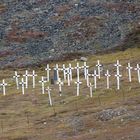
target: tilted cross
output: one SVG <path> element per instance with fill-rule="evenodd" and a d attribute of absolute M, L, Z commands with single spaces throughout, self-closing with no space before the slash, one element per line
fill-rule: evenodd
<path fill-rule="evenodd" d="M 77 86 L 77 96 L 79 96 L 80 90 L 80 84 L 82 84 L 82 82 L 78 81 L 75 82 L 75 83 Z"/>
<path fill-rule="evenodd" d="M 129 82 L 133 81 L 132 80 L 132 79 L 131 76 L 132 78 L 131 73 L 131 69 L 132 71 L 133 67 L 132 68 L 129 62 L 128 65 L 126 68 L 128 71 Z"/>
<path fill-rule="evenodd" d="M 62 92 L 62 85 L 64 84 L 59 77 L 59 81 L 58 79 L 57 84 L 59 85 L 59 89 L 60 97 L 62 94 L 61 95 Z"/>
<path fill-rule="evenodd" d="M 22 87 L 22 93 L 24 96 L 25 92 L 25 88 L 26 82 L 25 83 L 23 78 L 22 78 L 20 83 L 19 83 Z"/>
<path fill-rule="evenodd" d="M 135 69 L 137 71 L 138 81 L 140 84 L 140 67 L 138 63 L 137 66 Z"/>
<path fill-rule="evenodd" d="M 16 81 L 16 85 L 18 90 L 19 88 L 19 79 L 17 79 L 21 76 L 19 75 L 18 75 L 17 71 L 15 71 L 15 75 L 13 77 Z"/>
<path fill-rule="evenodd" d="M 109 71 L 108 69 L 105 75 L 107 80 L 107 89 L 111 88 L 110 87 L 109 78 L 111 75 L 110 76 Z"/>
<path fill-rule="evenodd" d="M 50 79 L 50 72 L 51 70 L 48 63 L 47 66 L 45 69 L 47 72 L 47 80 L 49 83 Z"/>
<path fill-rule="evenodd" d="M 0 85 L 1 87 L 2 85 L 3 93 L 4 97 L 6 94 L 6 86 L 9 84 L 5 83 L 5 80 L 3 79 L 1 84 Z"/>
<path fill-rule="evenodd" d="M 97 65 L 96 66 L 98 69 L 98 74 L 99 80 L 101 77 L 101 69 L 100 69 L 102 65 L 101 65 L 99 60 L 97 60 Z"/>
<path fill-rule="evenodd" d="M 42 94 L 45 94 L 45 83 L 47 83 L 46 79 L 45 81 L 43 76 L 42 75 L 41 81 L 38 82 L 41 83 L 42 87 Z"/>
<path fill-rule="evenodd" d="M 53 106 L 51 95 L 50 91 L 52 90 L 49 88 L 49 85 L 46 90 L 48 93 L 49 98 L 49 102 L 50 106 Z"/>

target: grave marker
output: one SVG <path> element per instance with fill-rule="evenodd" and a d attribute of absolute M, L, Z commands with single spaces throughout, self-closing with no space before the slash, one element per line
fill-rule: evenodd
<path fill-rule="evenodd" d="M 6 93 L 6 86 L 9 84 L 5 83 L 5 80 L 3 79 L 1 84 L 0 85 L 1 87 L 2 85 L 3 94 L 5 97 Z"/>
<path fill-rule="evenodd" d="M 20 83 L 19 83 L 22 87 L 22 93 L 24 96 L 25 92 L 25 88 L 26 82 L 25 83 L 23 78 L 22 78 Z"/>
<path fill-rule="evenodd" d="M 98 74 L 99 80 L 101 77 L 101 69 L 100 69 L 102 65 L 101 65 L 99 60 L 97 60 L 97 65 L 96 66 L 98 70 Z"/>
<path fill-rule="evenodd" d="M 79 96 L 80 92 L 80 84 L 82 84 L 82 82 L 78 81 L 75 82 L 75 83 L 77 86 L 77 96 Z"/>
<path fill-rule="evenodd" d="M 129 82 L 133 81 L 132 80 L 132 79 L 131 76 L 132 78 L 131 73 L 131 69 L 132 71 L 133 67 L 132 68 L 129 62 L 128 65 L 126 68 L 128 71 Z"/>
<path fill-rule="evenodd" d="M 53 106 L 51 95 L 50 91 L 52 90 L 49 88 L 49 85 L 46 90 L 48 93 L 49 98 L 49 102 L 50 106 Z"/>
<path fill-rule="evenodd" d="M 140 67 L 138 63 L 137 66 L 135 69 L 137 71 L 138 81 L 140 84 Z"/>
<path fill-rule="evenodd" d="M 40 82 L 39 80 L 39 83 L 41 83 L 42 89 L 42 94 L 45 94 L 45 83 L 47 83 L 47 81 L 45 81 L 43 75 Z"/>
<path fill-rule="evenodd" d="M 109 74 L 109 70 L 107 70 L 106 74 L 105 74 L 107 82 L 107 89 L 111 88 L 110 87 L 109 79 L 111 75 Z"/>
<path fill-rule="evenodd" d="M 19 79 L 17 79 L 21 76 L 19 75 L 18 75 L 17 71 L 15 71 L 15 75 L 13 77 L 16 81 L 16 85 L 18 90 L 19 88 Z"/>
<path fill-rule="evenodd" d="M 47 80 L 49 83 L 50 79 L 50 72 L 51 70 L 48 63 L 47 66 L 45 69 L 47 72 Z"/>

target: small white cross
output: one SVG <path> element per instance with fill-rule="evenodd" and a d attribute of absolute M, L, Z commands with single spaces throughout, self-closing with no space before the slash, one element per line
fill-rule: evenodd
<path fill-rule="evenodd" d="M 69 66 L 70 78 L 71 82 L 72 80 L 72 70 L 74 69 L 69 62 Z"/>
<path fill-rule="evenodd" d="M 59 86 L 59 91 L 61 97 L 62 89 L 62 85 L 64 84 L 59 77 L 59 81 L 58 79 L 57 83 Z"/>
<path fill-rule="evenodd" d="M 49 88 L 49 85 L 46 90 L 48 93 L 50 106 L 53 106 L 51 95 L 50 91 L 52 90 Z"/>
<path fill-rule="evenodd" d="M 66 70 L 67 80 L 68 80 L 67 83 L 68 81 L 68 86 L 70 86 L 70 72 L 68 67 Z"/>
<path fill-rule="evenodd" d="M 47 72 L 47 80 L 49 83 L 50 79 L 50 72 L 51 70 L 48 63 L 47 66 L 45 69 Z"/>
<path fill-rule="evenodd" d="M 45 83 L 47 83 L 46 79 L 45 81 L 43 76 L 42 75 L 41 81 L 38 82 L 41 83 L 42 87 L 42 94 L 45 94 Z"/>
<path fill-rule="evenodd" d="M 24 96 L 25 92 L 25 88 L 26 82 L 25 83 L 23 78 L 22 78 L 20 83 L 19 83 L 22 87 L 22 93 Z"/>
<path fill-rule="evenodd" d="M 79 96 L 80 90 L 80 84 L 82 84 L 82 82 L 78 81 L 75 82 L 75 83 L 77 86 L 77 96 Z"/>
<path fill-rule="evenodd" d="M 87 87 L 89 87 L 89 76 L 91 76 L 91 74 L 89 74 L 89 70 L 87 68 L 86 72 L 87 70 L 86 75 L 87 73 L 86 79 Z"/>
<path fill-rule="evenodd" d="M 96 90 L 97 86 L 97 79 L 98 75 L 96 71 L 97 70 L 94 70 L 94 74 L 91 75 L 94 77 L 94 87 Z"/>
<path fill-rule="evenodd" d="M 122 75 L 120 75 L 119 73 L 114 76 L 117 78 L 117 88 L 119 91 L 120 87 L 120 77 L 122 77 Z"/>
<path fill-rule="evenodd" d="M 6 94 L 6 86 L 9 84 L 5 83 L 5 80 L 3 79 L 1 84 L 0 85 L 1 87 L 2 85 L 3 93 L 4 97 Z"/>
<path fill-rule="evenodd" d="M 26 70 L 25 74 L 22 76 L 26 78 L 25 79 L 26 81 L 25 80 L 26 84 L 26 88 L 28 88 L 28 77 L 31 75 L 28 74 L 28 70 Z"/>
<path fill-rule="evenodd" d="M 119 74 L 119 67 L 123 66 L 119 63 L 119 61 L 118 59 L 116 64 L 113 65 L 117 68 L 117 74 Z"/>
<path fill-rule="evenodd" d="M 80 71 L 78 71 L 82 68 L 80 66 L 79 68 L 79 63 L 76 64 L 78 65 L 74 68 L 77 70 L 77 81 L 79 81 L 79 75 Z"/>
<path fill-rule="evenodd" d="M 133 81 L 132 80 L 131 75 L 131 69 L 132 71 L 133 67 L 132 68 L 129 62 L 128 65 L 126 68 L 128 71 L 129 82 Z"/>
<path fill-rule="evenodd" d="M 58 65 L 57 63 L 54 69 L 55 71 L 56 69 L 57 77 L 57 82 L 59 78 L 59 70 L 61 70 Z"/>
<path fill-rule="evenodd" d="M 19 75 L 18 75 L 17 71 L 15 71 L 15 75 L 13 77 L 16 81 L 16 85 L 18 90 L 19 88 L 19 79 L 17 79 L 21 76 Z"/>
<path fill-rule="evenodd" d="M 111 88 L 110 87 L 109 78 L 111 75 L 109 74 L 109 70 L 107 70 L 106 74 L 105 74 L 107 82 L 107 89 Z"/>
<path fill-rule="evenodd" d="M 85 61 L 84 64 L 82 67 L 84 70 L 84 76 L 86 80 L 87 78 L 87 68 L 88 70 L 89 66 L 88 67 Z"/>
<path fill-rule="evenodd" d="M 101 74 L 99 73 L 101 73 L 101 69 L 100 69 L 102 65 L 101 65 L 99 60 L 97 60 L 97 65 L 96 66 L 98 69 L 98 74 L 99 80 L 101 78 Z"/>
<path fill-rule="evenodd" d="M 33 70 L 32 75 L 30 75 L 33 79 L 32 78 L 33 82 L 33 88 L 35 88 L 35 77 L 37 77 L 37 74 L 35 74 L 35 70 Z"/>
<path fill-rule="evenodd" d="M 90 82 L 89 86 L 90 90 L 90 97 L 93 97 L 93 86 Z"/>
<path fill-rule="evenodd" d="M 138 63 L 137 66 L 135 69 L 137 71 L 138 81 L 140 84 L 140 67 Z"/>
<path fill-rule="evenodd" d="M 66 68 L 64 63 L 62 66 L 62 69 L 61 69 L 63 72 L 64 82 L 66 79 Z"/>

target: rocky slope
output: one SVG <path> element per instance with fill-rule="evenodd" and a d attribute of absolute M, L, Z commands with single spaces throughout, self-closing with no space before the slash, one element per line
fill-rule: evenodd
<path fill-rule="evenodd" d="M 138 0 L 74 0 L 7 0 L 1 0 L 0 3 L 0 68 L 7 67 L 19 67 L 37 64 L 46 62 L 50 60 L 56 60 L 64 56 L 68 53 L 72 55 L 76 53 L 93 53 L 104 50 L 114 47 L 119 46 L 122 42 L 127 40 L 128 34 L 133 33 L 133 30 L 137 30 L 140 23 L 140 1 Z"/>

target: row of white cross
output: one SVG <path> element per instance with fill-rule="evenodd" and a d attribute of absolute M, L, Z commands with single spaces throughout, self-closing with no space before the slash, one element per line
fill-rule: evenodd
<path fill-rule="evenodd" d="M 97 66 L 97 70 L 94 70 L 92 75 L 89 72 L 89 65 L 88 67 L 85 61 L 84 64 L 81 68 L 79 65 L 79 63 L 78 62 L 75 68 L 71 66 L 71 64 L 67 67 L 66 68 L 64 63 L 60 69 L 57 63 L 54 69 L 56 71 L 57 75 L 57 84 L 59 85 L 59 89 L 60 95 L 61 96 L 62 89 L 62 85 L 65 83 L 61 80 L 59 73 L 61 71 L 63 71 L 63 75 L 64 81 L 68 80 L 67 81 L 68 86 L 70 86 L 73 79 L 73 77 L 72 75 L 74 68 L 76 71 L 77 79 L 75 83 L 77 86 L 77 96 L 79 96 L 80 92 L 80 86 L 82 83 L 80 80 L 80 69 L 83 69 L 84 71 L 84 78 L 86 81 L 87 85 L 90 89 L 90 97 L 92 97 L 93 86 L 95 90 L 97 87 L 97 76 L 100 80 L 101 76 L 101 70 L 102 64 L 101 66 L 99 59 L 97 62 L 96 68 Z M 22 89 L 22 94 L 25 94 L 25 87 L 27 90 L 28 86 L 28 83 L 29 77 L 32 77 L 33 88 L 35 88 L 36 84 L 36 79 L 37 75 L 33 69 L 32 75 L 31 73 L 30 75 L 26 69 L 25 75 L 24 73 L 23 77 L 25 77 L 20 79 L 22 80 L 19 82 L 20 75 L 18 75 L 17 71 L 15 71 L 15 75 L 13 77 L 15 80 L 17 89 L 19 89 L 19 85 L 21 85 Z M 45 94 L 45 83 L 49 82 L 50 80 L 50 73 L 51 69 L 48 64 L 46 68 L 45 69 L 47 72 L 47 80 L 44 79 L 46 78 L 42 76 L 41 80 L 38 82 L 41 83 L 42 89 L 42 94 Z M 120 67 L 122 66 L 119 62 L 119 60 L 118 59 L 116 64 L 113 65 L 116 67 L 116 72 L 115 76 L 117 80 L 117 88 L 119 91 L 120 87 L 120 79 L 122 76 L 120 73 Z M 133 66 L 132 68 L 129 62 L 128 65 L 126 68 L 128 71 L 128 77 L 130 83 L 132 80 L 132 72 Z M 109 79 L 111 75 L 110 74 L 108 69 L 105 74 L 106 78 L 106 86 L 108 90 L 110 88 L 110 84 Z M 1 84 L 0 82 L 0 86 L 2 87 L 3 91 L 3 95 L 6 95 L 6 86 L 9 85 L 5 82 L 4 78 Z M 133 69 L 137 71 L 138 81 L 140 84 L 140 67 L 138 63 L 136 68 Z M 90 76 L 91 77 L 93 77 L 94 85 L 92 85 L 89 81 Z M 50 88 L 48 86 L 47 90 L 49 95 L 50 101 L 51 99 L 50 92 Z M 52 101 L 49 102 L 52 103 Z M 25 80 L 23 79 L 25 78 Z"/>

